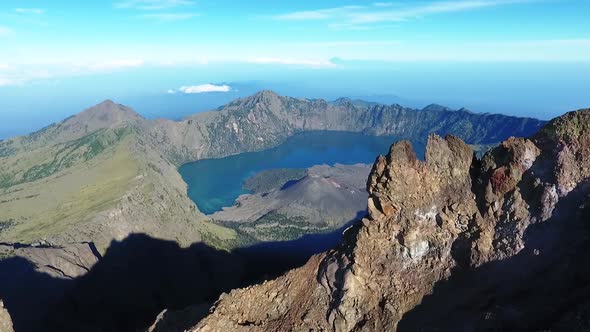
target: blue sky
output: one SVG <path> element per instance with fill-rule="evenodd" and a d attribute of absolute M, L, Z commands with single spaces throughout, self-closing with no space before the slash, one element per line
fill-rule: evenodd
<path fill-rule="evenodd" d="M 590 86 L 590 0 L 530 0 L 366 1 L 356 0 L 330 1 L 126 0 L 77 2 L 57 0 L 1 0 L 0 6 L 0 121 L 0 137 L 25 132 L 68 115 L 105 98 L 125 102 L 151 116 L 176 117 L 204 109 L 260 88 L 268 88 L 289 95 L 331 98 L 337 96 L 389 96 L 391 100 L 418 107 L 434 101 L 455 107 L 465 106 L 478 111 L 492 111 L 549 118 L 578 107 L 590 106 L 590 100 L 583 86 Z"/>

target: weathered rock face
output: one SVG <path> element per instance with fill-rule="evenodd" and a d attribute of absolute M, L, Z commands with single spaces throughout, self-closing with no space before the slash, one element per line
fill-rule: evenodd
<path fill-rule="evenodd" d="M 3 302 L 4 301 L 0 300 L 0 332 L 14 332 L 12 323 L 10 315 L 4 307 Z"/>
<path fill-rule="evenodd" d="M 314 257 L 303 267 L 260 285 L 233 291 L 219 300 L 209 316 L 194 327 L 192 331 L 254 330 L 258 331 L 311 330 L 353 331 L 398 330 L 476 330 L 490 328 L 549 328 L 560 322 L 572 322 L 564 314 L 570 312 L 587 312 L 589 260 L 590 178 L 590 110 L 580 110 L 554 120 L 531 138 L 510 138 L 478 160 L 468 146 L 456 137 L 430 136 L 424 161 L 418 160 L 408 142 L 399 142 L 392 147 L 388 155 L 377 159 L 368 181 L 369 213 L 360 223 L 345 232 L 343 243 L 335 250 Z"/>

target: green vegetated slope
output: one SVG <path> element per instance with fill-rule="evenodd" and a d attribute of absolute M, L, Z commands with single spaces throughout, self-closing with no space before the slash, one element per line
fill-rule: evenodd
<path fill-rule="evenodd" d="M 297 132 L 315 130 L 337 130 L 363 132 L 378 135 L 401 135 L 409 138 L 424 137 L 431 132 L 457 134 L 470 143 L 484 143 L 499 141 L 511 135 L 526 136 L 538 129 L 543 122 L 537 120 L 496 115 L 482 115 L 468 112 L 436 109 L 412 110 L 397 105 L 389 106 L 349 102 L 329 103 L 325 101 L 281 97 L 267 90 L 253 96 L 237 100 L 215 111 L 197 114 L 182 121 L 146 120 L 130 108 L 107 101 L 27 136 L 17 137 L 0 142 L 0 241 L 15 242 L 33 242 L 45 239 L 57 243 L 76 241 L 94 241 L 103 249 L 114 239 L 121 239 L 131 233 L 140 232 L 186 244 L 203 239 L 218 247 L 225 247 L 239 240 L 234 230 L 210 223 L 187 196 L 186 185 L 175 168 L 185 162 L 210 157 L 218 157 L 273 147 Z"/>
<path fill-rule="evenodd" d="M 1 239 L 22 242 L 28 242 L 46 238 L 64 231 L 71 225 L 89 218 L 114 204 L 133 185 L 133 181 L 139 174 L 138 162 L 131 158 L 128 147 L 130 139 L 124 135 L 118 135 L 128 129 L 119 130 L 102 130 L 70 143 L 58 144 L 0 160 L 3 181 L 0 185 L 0 221 L 11 221 L 11 226 L 0 234 Z"/>
<path fill-rule="evenodd" d="M 146 233 L 159 238 L 171 239 L 186 245 L 201 240 L 202 233 L 215 245 L 223 244 L 219 241 L 232 237 L 233 231 L 208 223 L 186 195 L 186 186 L 177 172 L 176 167 L 161 156 L 156 149 L 143 139 L 141 122 L 135 121 L 140 117 L 125 108 L 110 102 L 106 102 L 84 112 L 59 124 L 53 125 L 28 137 L 20 137 L 1 142 L 5 156 L 0 159 L 0 241 L 29 243 L 44 240 L 57 244 L 81 241 L 94 241 L 101 250 L 105 250 L 113 239 L 121 239 L 134 232 Z M 103 112 L 117 121 L 106 121 Z M 128 115 L 129 121 L 120 120 Z M 85 120 L 76 119 L 81 115 Z M 125 112 L 121 117 L 117 112 Z M 93 131 L 86 128 L 98 128 Z"/>

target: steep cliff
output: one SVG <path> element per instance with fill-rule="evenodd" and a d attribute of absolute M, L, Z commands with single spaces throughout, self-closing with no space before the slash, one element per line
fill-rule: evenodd
<path fill-rule="evenodd" d="M 377 158 L 367 183 L 369 215 L 345 232 L 342 244 L 336 249 L 313 257 L 306 265 L 279 278 L 224 295 L 212 309 L 211 314 L 190 331 L 286 331 L 330 330 L 337 331 L 449 330 L 581 328 L 588 327 L 589 265 L 590 176 L 590 110 L 579 110 L 554 120 L 530 138 L 509 138 L 478 160 L 464 142 L 455 136 L 429 136 L 425 161 L 418 160 L 409 143 L 404 141 L 394 144 L 388 155 Z"/>

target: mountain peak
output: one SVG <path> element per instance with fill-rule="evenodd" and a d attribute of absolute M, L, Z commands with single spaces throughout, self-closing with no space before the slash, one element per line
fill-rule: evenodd
<path fill-rule="evenodd" d="M 132 109 L 123 105 L 115 103 L 115 102 L 109 99 L 107 99 L 94 106 L 87 109 L 75 116 L 75 117 L 82 116 L 98 117 L 102 121 L 111 122 L 116 123 L 129 120 L 135 121 L 139 118 L 143 118 L 139 114 Z"/>
<path fill-rule="evenodd" d="M 237 101 L 231 103 L 230 105 L 239 107 L 240 108 L 244 107 L 249 108 L 253 107 L 257 105 L 263 105 L 267 106 L 278 105 L 281 103 L 281 98 L 283 98 L 273 91 L 269 90 L 262 90 L 252 95 L 241 99 L 235 100 Z"/>
<path fill-rule="evenodd" d="M 452 109 L 445 106 L 438 104 L 434 103 L 427 106 L 422 109 L 424 111 L 452 111 Z"/>
<path fill-rule="evenodd" d="M 127 112 L 129 111 L 134 112 L 134 111 L 127 107 L 123 105 L 117 103 L 110 99 L 107 99 L 89 108 L 82 112 L 82 113 L 87 111 L 100 112 L 115 112 L 120 111 Z"/>
<path fill-rule="evenodd" d="M 258 92 L 253 96 L 262 97 L 280 97 L 277 93 L 271 90 L 262 90 Z"/>
<path fill-rule="evenodd" d="M 136 125 L 145 119 L 132 109 L 123 105 L 115 103 L 114 101 L 108 99 L 65 120 L 61 125 L 69 131 L 84 134 L 90 133 L 97 130 L 105 128 L 115 128 L 127 125 Z"/>
<path fill-rule="evenodd" d="M 101 102 L 94 106 L 110 106 L 108 107 L 119 105 L 113 101 L 114 100 L 110 100 L 112 99 L 107 99 Z"/>
<path fill-rule="evenodd" d="M 346 97 L 341 97 L 336 99 L 332 102 L 332 103 L 336 105 L 342 105 L 351 103 L 354 101 L 350 98 Z"/>
<path fill-rule="evenodd" d="M 266 103 L 273 102 L 278 100 L 282 97 L 275 92 L 271 90 L 263 90 L 258 92 L 253 96 L 256 101 L 261 102 L 268 102 Z"/>

